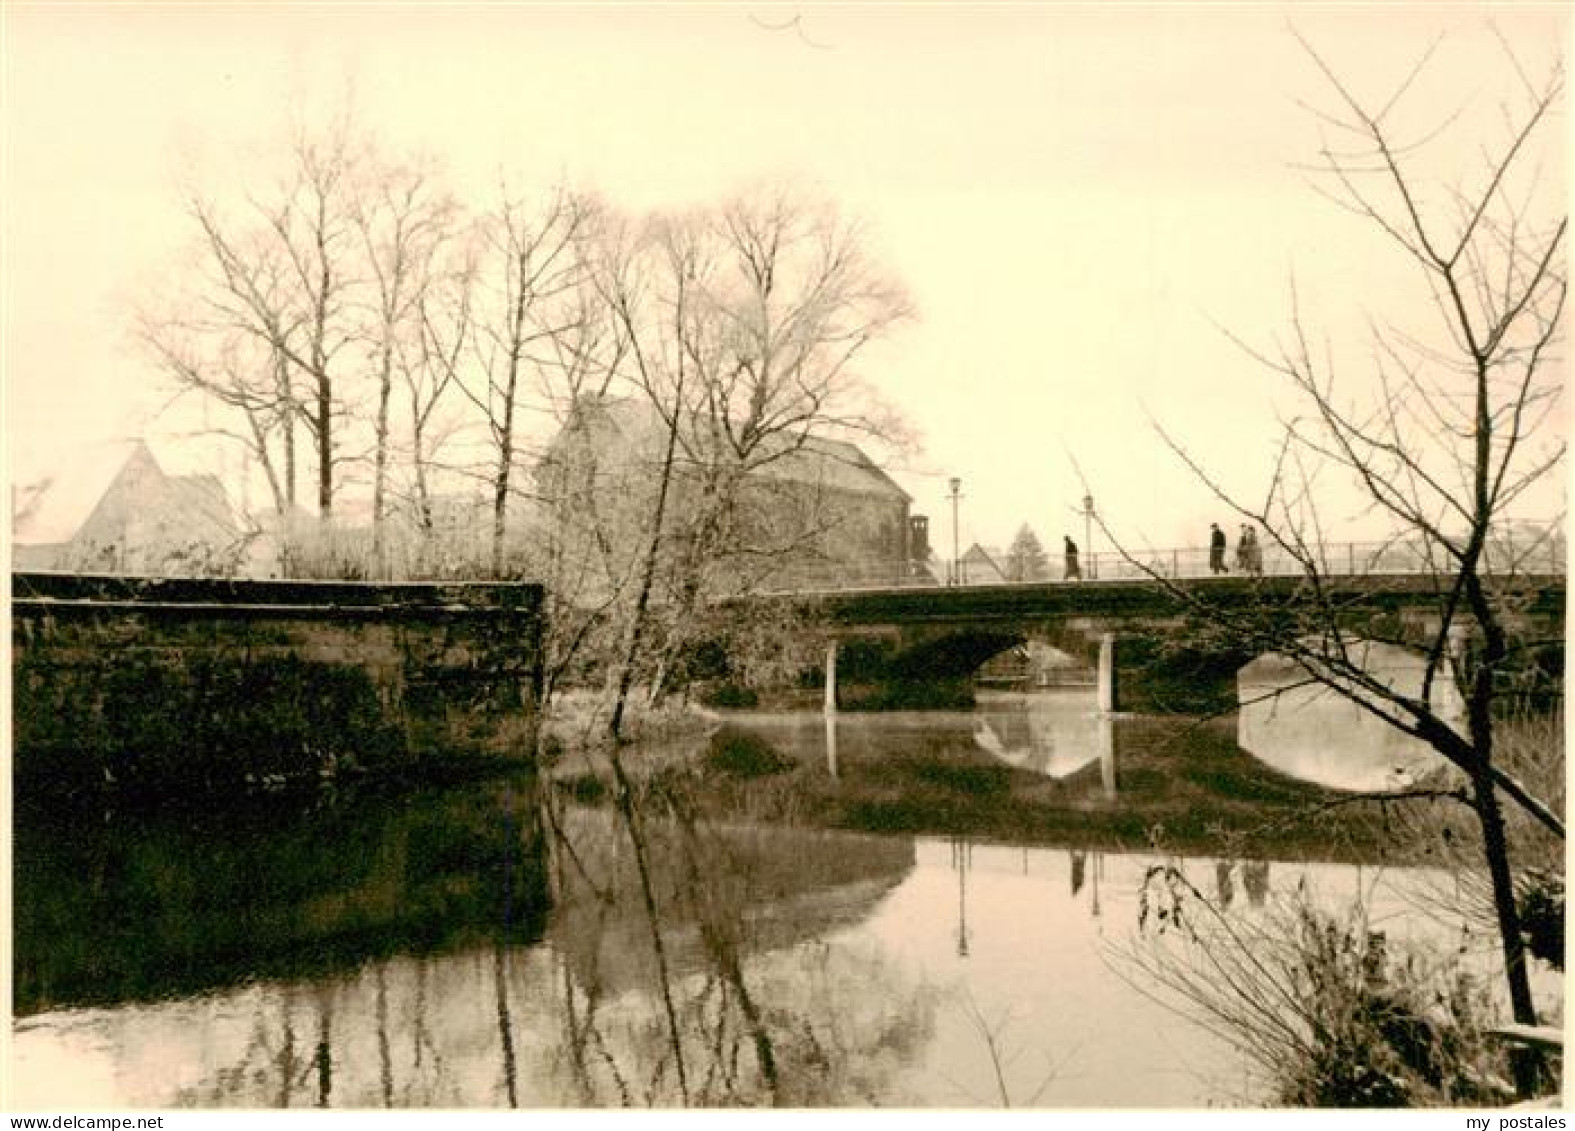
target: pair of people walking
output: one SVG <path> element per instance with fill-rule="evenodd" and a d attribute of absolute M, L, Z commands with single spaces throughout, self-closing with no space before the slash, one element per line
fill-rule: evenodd
<path fill-rule="evenodd" d="M 1241 528 L 1236 551 L 1236 564 L 1239 571 L 1245 574 L 1257 575 L 1262 573 L 1263 563 L 1261 546 L 1258 542 L 1255 530 L 1252 526 L 1244 524 Z M 1226 535 L 1217 524 L 1211 523 L 1209 559 L 1210 572 L 1217 575 L 1230 572 L 1225 560 L 1227 545 Z"/>
<path fill-rule="evenodd" d="M 1238 568 L 1243 574 L 1257 575 L 1262 573 L 1262 552 L 1256 536 L 1255 527 L 1243 524 L 1237 545 L 1236 558 Z"/>

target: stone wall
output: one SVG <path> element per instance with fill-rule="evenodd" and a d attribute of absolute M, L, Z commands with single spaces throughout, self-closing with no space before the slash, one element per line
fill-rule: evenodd
<path fill-rule="evenodd" d="M 125 794 L 194 795 L 286 788 L 375 777 L 440 778 L 481 762 L 529 759 L 533 751 L 540 673 L 541 589 L 534 585 L 382 585 L 13 574 L 13 781 L 21 796 Z"/>

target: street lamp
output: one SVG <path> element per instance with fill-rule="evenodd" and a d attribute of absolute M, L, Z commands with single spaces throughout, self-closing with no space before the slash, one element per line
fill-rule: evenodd
<path fill-rule="evenodd" d="M 951 585 L 960 585 L 960 564 L 958 550 L 959 529 L 958 524 L 958 509 L 960 494 L 961 479 L 953 476 L 949 481 L 951 493 L 953 526 L 953 553 L 951 573 Z"/>
<path fill-rule="evenodd" d="M 1095 510 L 1095 503 L 1091 494 L 1085 494 L 1082 500 L 1083 512 L 1085 523 L 1085 532 L 1084 551 L 1087 556 L 1089 579 L 1097 579 L 1097 568 L 1096 559 L 1092 549 L 1091 534 L 1091 525 Z"/>

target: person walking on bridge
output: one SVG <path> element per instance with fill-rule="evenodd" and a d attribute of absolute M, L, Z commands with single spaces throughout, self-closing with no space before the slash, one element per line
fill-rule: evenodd
<path fill-rule="evenodd" d="M 1215 575 L 1227 572 L 1228 568 L 1225 563 L 1226 537 L 1216 522 L 1211 524 L 1209 563 L 1211 573 Z"/>
<path fill-rule="evenodd" d="M 1241 548 L 1243 569 L 1245 573 L 1254 576 L 1262 575 L 1263 567 L 1262 548 L 1257 539 L 1255 526 L 1247 525 L 1244 529 Z"/>
<path fill-rule="evenodd" d="M 1081 575 L 1079 560 L 1079 549 L 1075 542 L 1068 536 L 1064 536 L 1064 580 L 1081 580 Z"/>

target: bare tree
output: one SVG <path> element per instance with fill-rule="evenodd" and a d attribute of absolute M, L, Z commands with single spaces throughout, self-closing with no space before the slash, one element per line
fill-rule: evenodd
<path fill-rule="evenodd" d="M 695 382 L 694 363 L 708 355 L 705 340 L 706 322 L 695 313 L 698 300 L 711 269 L 693 223 L 660 221 L 650 225 L 642 240 L 632 248 L 616 243 L 599 274 L 600 286 L 625 334 L 637 384 L 660 418 L 660 453 L 655 466 L 650 508 L 634 588 L 634 601 L 616 663 L 608 736 L 616 743 L 621 739 L 624 714 L 648 635 L 651 606 L 663 553 L 665 528 L 686 402 Z M 652 290 L 646 290 L 636 255 L 643 251 L 653 259 Z"/>
<path fill-rule="evenodd" d="M 449 241 L 446 257 L 434 269 L 416 302 L 419 329 L 414 350 L 401 355 L 400 370 L 407 401 L 412 489 L 417 525 L 424 537 L 430 537 L 434 527 L 432 475 L 443 463 L 441 449 L 445 440 L 450 439 L 459 428 L 439 411 L 460 387 L 459 373 L 475 331 L 472 308 L 476 266 L 473 242 L 456 231 Z"/>
<path fill-rule="evenodd" d="M 669 577 L 667 630 L 651 691 L 660 693 L 664 674 L 701 624 L 699 605 L 710 594 L 746 592 L 787 563 L 814 552 L 834 519 L 819 502 L 801 507 L 803 489 L 774 500 L 766 482 L 775 465 L 831 465 L 850 456 L 828 440 L 892 436 L 899 427 L 855 369 L 859 355 L 912 313 L 903 290 L 871 258 L 858 225 L 845 221 L 830 204 L 788 189 L 753 190 L 694 219 L 706 271 L 691 302 L 692 320 L 680 345 L 693 377 L 687 397 L 642 381 L 642 393 L 662 416 L 671 405 L 685 491 L 682 526 L 674 532 L 674 565 Z"/>
<path fill-rule="evenodd" d="M 424 301 L 436 267 L 437 257 L 451 236 L 458 211 L 457 203 L 443 191 L 432 171 L 419 165 L 392 166 L 362 177 L 353 205 L 352 221 L 371 283 L 365 341 L 373 371 L 376 405 L 372 420 L 374 461 L 372 511 L 374 558 L 382 556 L 393 438 L 390 411 L 396 376 L 402 373 L 408 389 L 416 363 L 436 360 L 429 351 L 428 325 L 423 322 Z M 428 420 L 415 413 L 412 425 Z"/>
<path fill-rule="evenodd" d="M 339 427 L 345 416 L 350 347 L 359 337 L 353 308 L 360 283 L 357 252 L 352 239 L 352 178 L 360 147 L 346 119 L 317 133 L 299 127 L 290 138 L 282 179 L 262 190 L 245 192 L 239 201 L 222 202 L 196 189 L 186 190 L 186 210 L 196 234 L 196 264 L 190 283 L 149 304 L 137 316 L 137 333 L 175 383 L 238 411 L 243 426 L 239 438 L 260 461 L 280 512 L 296 504 L 298 466 L 297 427 L 304 428 L 314 443 L 317 469 L 317 506 L 322 517 L 332 514 L 336 467 L 342 460 Z"/>
<path fill-rule="evenodd" d="M 841 222 L 830 207 L 779 192 L 749 194 L 713 209 L 653 220 L 635 233 L 622 229 L 607 241 L 596 275 L 602 299 L 613 314 L 622 342 L 623 371 L 579 404 L 583 418 L 601 410 L 610 394 L 622 417 L 610 432 L 625 449 L 618 462 L 640 468 L 628 492 L 647 501 L 636 522 L 640 561 L 627 588 L 623 638 L 613 680 L 610 732 L 618 737 L 629 692 L 639 674 L 649 677 L 653 699 L 694 634 L 715 627 L 700 611 L 708 597 L 744 592 L 795 552 L 811 548 L 826 516 L 809 512 L 793 523 L 768 522 L 764 472 L 794 459 L 830 463 L 850 457 L 825 441 L 838 436 L 878 434 L 885 423 L 853 368 L 856 357 L 909 313 L 904 295 L 869 259 L 857 228 Z"/>
<path fill-rule="evenodd" d="M 195 233 L 189 264 L 175 276 L 181 282 L 169 291 L 153 294 L 133 311 L 133 333 L 143 349 L 179 392 L 190 392 L 231 411 L 215 428 L 241 444 L 263 469 L 277 513 L 283 514 L 296 503 L 298 474 L 296 435 L 305 408 L 296 386 L 295 367 L 279 344 L 296 332 L 289 273 L 269 227 L 258 217 L 222 217 L 217 204 L 194 190 L 187 190 L 186 211 Z"/>
<path fill-rule="evenodd" d="M 288 364 L 282 356 L 238 327 L 219 324 L 197 325 L 176 315 L 156 315 L 144 310 L 137 317 L 136 334 L 144 348 L 180 392 L 192 392 L 233 412 L 210 431 L 238 442 L 263 471 L 275 513 L 284 515 L 295 503 L 294 421 L 299 407 L 291 394 Z"/>
<path fill-rule="evenodd" d="M 1538 579 L 1527 572 L 1546 545 L 1524 544 L 1509 553 L 1500 531 L 1516 502 L 1549 480 L 1565 456 L 1558 422 L 1562 387 L 1560 327 L 1566 291 L 1563 198 L 1539 185 L 1541 147 L 1558 141 L 1563 83 L 1561 64 L 1536 83 L 1510 54 L 1519 87 L 1498 110 L 1498 136 L 1463 144 L 1455 118 L 1413 135 L 1399 124 L 1402 109 L 1434 53 L 1430 50 L 1381 104 L 1362 100 L 1305 40 L 1307 54 L 1327 82 L 1334 108 L 1316 112 L 1328 131 L 1316 166 L 1328 196 L 1386 239 L 1411 267 L 1422 296 L 1431 300 L 1437 334 L 1384 320 L 1376 307 L 1371 310 L 1371 388 L 1353 388 L 1338 376 L 1332 351 L 1310 331 L 1293 296 L 1289 335 L 1273 349 L 1243 348 L 1289 383 L 1303 411 L 1285 420 L 1278 460 L 1261 504 L 1233 496 L 1177 442 L 1165 437 L 1196 475 L 1298 566 L 1303 582 L 1299 601 L 1245 612 L 1210 601 L 1206 588 L 1168 584 L 1234 643 L 1286 655 L 1314 679 L 1349 697 L 1393 727 L 1426 742 L 1466 776 L 1490 882 L 1515 1020 L 1536 1023 L 1500 798 L 1508 797 L 1560 840 L 1563 818 L 1505 769 L 1495 736 L 1496 704 L 1508 672 L 1539 644 L 1516 627 Z M 1420 690 L 1393 686 L 1363 666 L 1364 638 L 1414 645 L 1403 631 L 1354 618 L 1352 593 L 1327 557 L 1317 495 L 1329 478 L 1351 480 L 1388 525 L 1394 542 L 1431 578 L 1432 612 Z M 1434 690 L 1447 679 L 1457 681 L 1465 697 L 1465 725 L 1457 726 Z"/>
<path fill-rule="evenodd" d="M 497 577 L 503 573 L 508 510 L 522 444 L 520 414 L 533 387 L 536 360 L 574 327 L 576 304 L 563 302 L 578 293 L 581 269 L 581 239 L 594 211 L 591 202 L 560 186 L 536 207 L 503 191 L 497 207 L 481 221 L 482 248 L 476 293 L 472 304 L 474 375 L 459 386 L 484 417 L 491 454 L 487 476 L 492 510 L 492 572 Z"/>
<path fill-rule="evenodd" d="M 240 300 L 252 307 L 259 333 L 302 374 L 307 388 L 303 417 L 315 447 L 317 471 L 317 509 L 324 520 L 333 514 L 336 467 L 340 460 L 337 428 L 344 413 L 346 352 L 357 336 L 353 306 L 358 285 L 353 234 L 353 175 L 358 159 L 358 143 L 347 118 L 317 136 L 299 128 L 292 142 L 290 177 L 274 202 L 252 202 L 273 237 L 274 261 L 280 265 L 285 303 L 281 312 L 251 298 L 251 289 L 242 282 Z M 211 227 L 215 238 L 223 238 L 216 225 Z"/>

